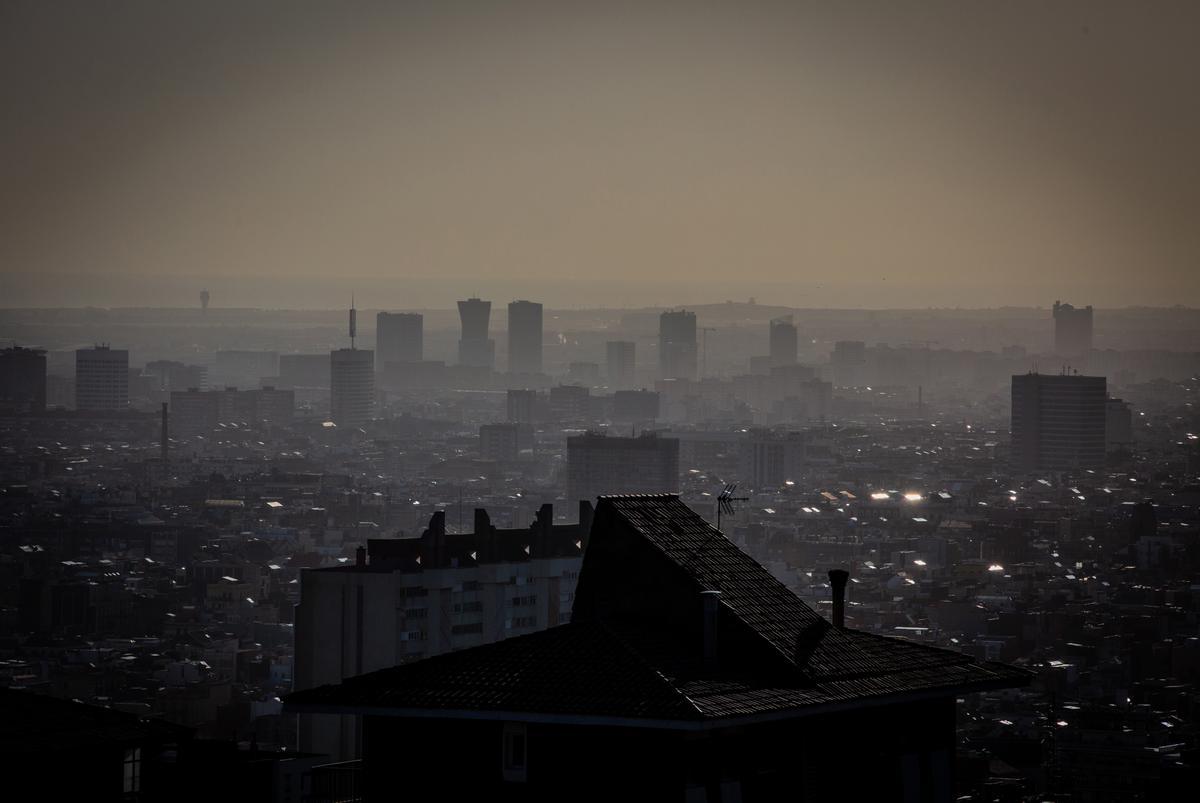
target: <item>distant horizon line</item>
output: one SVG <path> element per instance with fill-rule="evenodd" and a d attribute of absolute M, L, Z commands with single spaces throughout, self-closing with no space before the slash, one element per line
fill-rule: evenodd
<path fill-rule="evenodd" d="M 554 306 L 541 302 L 545 309 L 553 311 L 636 311 L 681 310 L 728 306 L 740 306 L 791 310 L 795 311 L 884 312 L 958 311 L 977 312 L 1010 310 L 1049 311 L 1053 309 L 1053 303 L 1045 305 L 1028 305 L 1006 304 L 994 306 L 968 306 L 956 305 L 924 306 L 797 306 L 745 301 L 722 300 L 702 303 L 670 304 L 652 304 L 641 306 L 600 305 L 592 306 Z M 209 306 L 206 310 L 198 306 L 139 305 L 119 306 L 91 305 L 36 305 L 26 306 L 0 307 L 0 314 L 11 312 L 76 311 L 98 310 L 107 311 L 151 311 L 242 312 L 345 312 L 349 306 L 308 307 L 296 306 L 269 307 L 265 306 Z M 1136 304 L 1121 306 L 1092 305 L 1075 305 L 1077 309 L 1090 307 L 1095 311 L 1165 310 L 1184 311 L 1200 311 L 1200 307 L 1183 304 L 1164 305 Z M 361 312 L 423 312 L 430 311 L 456 313 L 456 307 L 421 306 L 417 307 L 388 306 L 384 307 L 355 307 Z M 502 305 L 508 302 L 495 302 Z"/>

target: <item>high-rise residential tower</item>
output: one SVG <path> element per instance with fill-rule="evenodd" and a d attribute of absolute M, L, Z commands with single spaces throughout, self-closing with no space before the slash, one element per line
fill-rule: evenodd
<path fill-rule="evenodd" d="M 695 379 L 697 371 L 697 328 L 695 312 L 679 311 L 664 311 L 660 317 L 659 356 L 661 379 Z"/>
<path fill-rule="evenodd" d="M 769 363 L 772 368 L 776 367 L 794 365 L 798 360 L 798 337 L 797 330 L 791 315 L 771 320 L 769 326 Z"/>
<path fill-rule="evenodd" d="M 423 360 L 423 315 L 414 313 L 400 313 L 378 312 L 376 322 L 376 371 L 380 372 L 390 363 L 415 363 Z"/>
<path fill-rule="evenodd" d="M 592 433 L 567 438 L 568 468 L 568 500 L 573 503 L 584 501 L 594 502 L 596 497 L 603 494 L 640 493 L 677 493 L 679 489 L 679 440 L 650 434 L 636 437 L 616 437 Z"/>
<path fill-rule="evenodd" d="M 80 349 L 76 351 L 76 386 L 75 391 L 76 409 L 109 411 L 122 410 L 128 407 L 129 359 L 128 350 L 111 349 L 108 345 L 99 345 L 90 349 Z"/>
<path fill-rule="evenodd" d="M 0 349 L 0 410 L 18 412 L 43 412 L 46 407 L 46 373 L 47 361 L 45 351 L 18 347 Z"/>
<path fill-rule="evenodd" d="M 541 373 L 543 369 L 543 304 L 518 299 L 508 304 L 508 373 L 531 374 Z"/>
<path fill-rule="evenodd" d="M 607 341 L 606 346 L 606 359 L 607 381 L 611 390 L 623 390 L 632 389 L 635 381 L 635 343 L 631 341 Z"/>
<path fill-rule="evenodd" d="M 1012 377 L 1011 408 L 1011 455 L 1014 468 L 1021 472 L 1094 469 L 1104 466 L 1106 447 L 1106 413 L 1107 401 L 1106 378 L 1076 375 L 1044 375 L 1031 373 Z"/>
<path fill-rule="evenodd" d="M 462 330 L 458 351 L 459 361 L 462 365 L 492 369 L 495 362 L 495 343 L 489 336 L 489 327 L 491 302 L 474 298 L 458 301 Z"/>
<path fill-rule="evenodd" d="M 1053 316 L 1055 324 L 1055 353 L 1060 356 L 1076 358 L 1085 357 L 1092 348 L 1093 336 L 1093 306 L 1077 308 L 1069 304 L 1056 301 L 1053 307 Z"/>

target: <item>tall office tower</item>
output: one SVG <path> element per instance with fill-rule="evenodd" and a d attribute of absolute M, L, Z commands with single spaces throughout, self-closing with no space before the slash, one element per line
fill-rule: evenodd
<path fill-rule="evenodd" d="M 331 419 L 337 426 L 355 426 L 365 423 L 373 417 L 375 397 L 374 376 L 374 350 L 357 350 L 354 344 L 356 336 L 356 310 L 351 306 L 349 324 L 351 347 L 332 351 L 330 357 Z"/>
<path fill-rule="evenodd" d="M 540 374 L 543 369 L 543 304 L 520 300 L 508 304 L 508 373 L 525 374 Z"/>
<path fill-rule="evenodd" d="M 46 370 L 47 362 L 45 350 L 13 347 L 0 350 L 0 410 L 11 412 L 43 412 L 46 407 Z"/>
<path fill-rule="evenodd" d="M 423 318 L 421 314 L 378 312 L 376 324 L 376 371 L 381 373 L 388 363 L 415 363 L 423 361 Z"/>
<path fill-rule="evenodd" d="M 537 399 L 537 391 L 530 389 L 509 389 L 506 396 L 507 408 L 507 421 L 513 423 L 532 424 L 535 419 Z"/>
<path fill-rule="evenodd" d="M 572 502 L 585 501 L 593 502 L 597 496 L 605 494 L 640 493 L 677 493 L 679 488 L 679 439 L 659 437 L 653 433 L 629 438 L 589 433 L 567 438 L 568 466 L 568 500 Z"/>
<path fill-rule="evenodd" d="M 606 369 L 609 388 L 613 390 L 625 390 L 632 389 L 635 381 L 635 343 L 630 341 L 607 341 L 606 346 Z"/>
<path fill-rule="evenodd" d="M 791 315 L 771 320 L 769 326 L 769 347 L 770 367 L 790 366 L 796 364 L 798 360 L 798 337 L 797 330 Z"/>
<path fill-rule="evenodd" d="M 1077 308 L 1069 304 L 1056 301 L 1053 306 L 1053 316 L 1055 324 L 1055 353 L 1060 356 L 1079 358 L 1087 355 L 1092 348 L 1093 334 L 1093 306 Z"/>
<path fill-rule="evenodd" d="M 370 538 L 355 564 L 300 572 L 300 599 L 295 618 L 295 690 L 307 689 L 419 659 L 538 631 L 569 620 L 581 559 L 591 528 L 592 507 L 580 505 L 579 523 L 555 524 L 552 505 L 540 507 L 533 523 L 527 528 L 500 529 L 493 525 L 486 510 L 475 510 L 473 533 L 447 533 L 444 511 L 435 512 L 421 538 Z M 361 748 L 356 717 L 331 714 L 303 714 L 299 719 L 299 748 L 341 759 L 353 758 Z"/>
<path fill-rule="evenodd" d="M 495 342 L 488 336 L 491 302 L 474 298 L 458 302 L 462 329 L 462 334 L 459 344 L 459 363 L 462 365 L 492 369 L 495 361 Z"/>
<path fill-rule="evenodd" d="M 1106 442 L 1106 411 L 1107 403 L 1106 378 L 1075 375 L 1044 375 L 1031 373 L 1012 377 L 1011 404 L 1011 454 L 1014 468 L 1022 472 L 1094 469 L 1104 466 Z"/>
<path fill-rule="evenodd" d="M 76 387 L 75 392 L 76 410 L 122 410 L 128 407 L 129 364 L 128 350 L 115 350 L 106 345 L 100 345 L 90 349 L 80 349 L 76 351 Z"/>
<path fill-rule="evenodd" d="M 660 363 L 660 374 L 662 379 L 684 379 L 695 380 L 697 371 L 697 329 L 695 313 L 684 311 L 664 311 L 660 317 L 659 355 Z"/>

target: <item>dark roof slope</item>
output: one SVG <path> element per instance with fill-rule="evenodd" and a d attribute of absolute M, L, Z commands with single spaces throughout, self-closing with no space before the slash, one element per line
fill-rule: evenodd
<path fill-rule="evenodd" d="M 796 716 L 830 704 L 867 704 L 898 695 L 946 695 L 1028 684 L 1029 673 L 1000 664 L 979 662 L 966 654 L 848 629 L 836 629 L 674 495 L 601 497 L 582 570 L 572 623 L 538 633 L 353 678 L 338 685 L 298 692 L 287 698 L 290 706 L 486 711 L 670 720 L 684 724 L 795 710 Z M 720 642 L 723 648 L 717 672 L 702 666 L 689 606 L 704 589 L 721 590 Z"/>
<path fill-rule="evenodd" d="M 163 722 L 143 721 L 133 714 L 69 700 L 59 699 L 20 690 L 0 689 L 0 751 L 6 754 L 23 754 L 42 751 L 68 750 L 114 744 L 137 744 L 152 738 L 175 738 L 191 733 L 189 729 Z"/>

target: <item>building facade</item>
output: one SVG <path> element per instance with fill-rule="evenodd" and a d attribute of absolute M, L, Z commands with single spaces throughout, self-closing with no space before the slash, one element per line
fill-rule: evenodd
<path fill-rule="evenodd" d="M 695 312 L 682 311 L 664 311 L 660 316 L 659 348 L 660 352 L 660 377 L 664 379 L 682 379 L 695 380 L 697 373 L 697 328 Z"/>
<path fill-rule="evenodd" d="M 76 350 L 75 406 L 79 410 L 112 411 L 127 409 L 128 405 L 129 373 L 129 356 L 127 350 L 112 349 L 105 344 L 89 349 Z"/>
<path fill-rule="evenodd" d="M 423 318 L 422 314 L 378 312 L 376 320 L 376 372 L 381 373 L 388 363 L 414 363 L 423 361 Z"/>
<path fill-rule="evenodd" d="M 330 401 L 331 419 L 337 426 L 358 426 L 373 418 L 375 404 L 374 351 L 349 348 L 332 351 L 330 357 L 330 374 L 331 388 Z"/>
<path fill-rule="evenodd" d="M 46 356 L 44 350 L 16 347 L 0 349 L 0 410 L 11 412 L 43 412 L 46 408 Z"/>
<path fill-rule="evenodd" d="M 1055 353 L 1060 356 L 1078 359 L 1085 357 L 1091 350 L 1093 345 L 1093 306 L 1078 308 L 1066 303 L 1055 301 L 1052 310 L 1055 333 Z"/>
<path fill-rule="evenodd" d="M 491 302 L 474 298 L 458 302 L 461 324 L 461 336 L 458 346 L 458 361 L 460 365 L 493 369 L 495 364 L 495 342 L 489 336 L 489 329 Z"/>
<path fill-rule="evenodd" d="M 543 304 L 518 299 L 508 304 L 508 373 L 529 374 L 538 374 L 543 372 Z"/>
<path fill-rule="evenodd" d="M 777 367 L 795 365 L 798 360 L 798 332 L 791 315 L 781 318 L 773 319 L 769 325 L 769 367 Z"/>
<path fill-rule="evenodd" d="M 599 495 L 623 493 L 676 493 L 679 488 L 679 442 L 676 438 L 660 437 L 652 433 L 634 437 L 616 437 L 593 433 L 567 438 L 567 461 L 568 465 L 567 494 L 568 501 L 573 503 L 581 500 L 594 501 Z"/>
<path fill-rule="evenodd" d="M 1012 377 L 1011 404 L 1011 455 L 1014 468 L 1022 472 L 1083 470 L 1103 467 L 1105 461 L 1107 408 L 1106 378 L 1075 375 L 1044 375 L 1032 373 Z"/>
<path fill-rule="evenodd" d="M 633 388 L 635 381 L 635 343 L 631 341 L 607 341 L 606 346 L 606 379 L 611 390 L 628 390 Z"/>
<path fill-rule="evenodd" d="M 310 689 L 358 675 L 423 658 L 541 630 L 568 621 L 584 548 L 591 521 L 591 505 L 581 506 L 578 524 L 553 525 L 553 507 L 544 504 L 530 528 L 496 529 L 485 511 L 476 509 L 473 533 L 447 533 L 444 512 L 435 512 L 421 538 L 370 540 L 357 565 L 304 571 L 301 576 L 301 600 L 296 610 L 295 690 Z M 357 717 L 303 716 L 300 725 L 300 750 L 324 753 L 341 760 L 359 753 Z"/>

